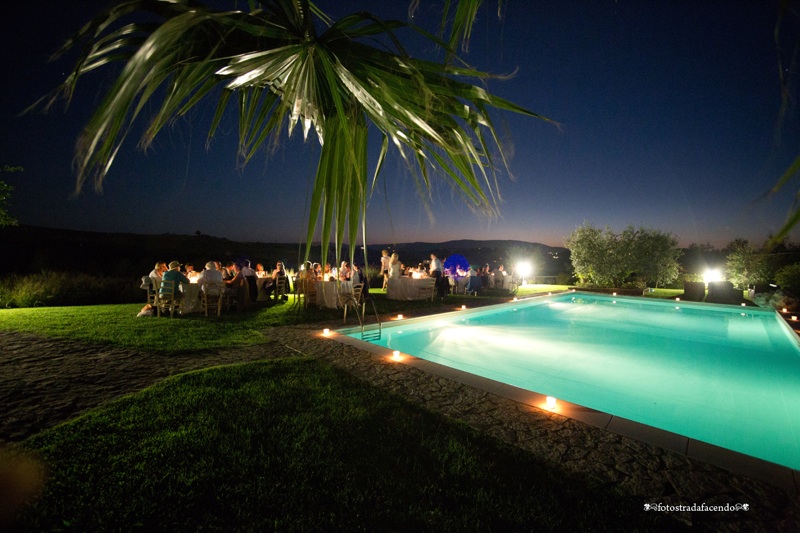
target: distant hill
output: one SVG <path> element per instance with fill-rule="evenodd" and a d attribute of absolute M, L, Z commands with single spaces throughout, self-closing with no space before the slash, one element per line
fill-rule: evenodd
<path fill-rule="evenodd" d="M 276 243 L 240 242 L 206 235 L 176 235 L 172 234 L 150 235 L 78 231 L 28 226 L 0 228 L 0 274 L 34 272 L 45 270 L 69 272 L 102 272 L 110 275 L 139 276 L 149 273 L 157 260 L 170 261 L 193 262 L 199 271 L 207 260 L 231 261 L 247 258 L 254 264 L 261 261 L 268 270 L 278 259 L 295 268 L 304 248 L 298 244 Z M 396 251 L 404 262 L 412 264 L 428 260 L 431 252 L 442 258 L 458 252 L 475 265 L 489 264 L 494 267 L 508 260 L 508 251 L 529 251 L 540 267 L 538 275 L 552 275 L 569 270 L 569 253 L 567 249 L 513 240 L 455 240 L 441 243 L 429 243 L 417 242 L 392 245 L 376 243 L 368 246 L 368 260 L 370 264 L 379 264 L 381 248 Z M 319 261 L 320 253 L 318 248 L 312 251 L 312 260 Z M 358 261 L 362 253 L 359 249 L 356 255 Z M 333 261 L 332 251 L 329 260 Z"/>

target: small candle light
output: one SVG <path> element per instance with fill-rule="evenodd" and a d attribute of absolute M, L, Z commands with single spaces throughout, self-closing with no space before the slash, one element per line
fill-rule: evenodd
<path fill-rule="evenodd" d="M 398 314 L 397 317 L 398 320 L 403 319 L 403 314 Z"/>
<path fill-rule="evenodd" d="M 546 398 L 546 402 L 545 404 L 546 408 L 551 410 L 555 408 L 557 404 L 557 400 L 556 398 L 551 396 L 547 396 Z"/>
<path fill-rule="evenodd" d="M 618 293 L 614 292 L 613 291 L 612 296 L 617 296 L 617 294 Z"/>
<path fill-rule="evenodd" d="M 513 299 L 514 302 L 518 301 L 518 299 L 519 298 L 515 297 Z"/>
<path fill-rule="evenodd" d="M 466 305 L 462 305 L 461 308 L 463 310 L 467 309 L 466 308 Z"/>
<path fill-rule="evenodd" d="M 795 315 L 794 314 L 791 318 L 792 321 L 797 321 L 798 317 Z"/>
<path fill-rule="evenodd" d="M 746 306 L 746 303 L 741 303 L 741 306 L 744 307 Z"/>
<path fill-rule="evenodd" d="M 785 313 L 789 312 L 788 311 L 788 309 L 784 307 L 783 309 L 782 307 L 782 312 Z"/>
<path fill-rule="evenodd" d="M 328 336 L 330 334 L 330 330 L 329 328 L 325 328 L 324 330 L 323 328 L 323 335 Z"/>
<path fill-rule="evenodd" d="M 400 353 L 398 350 L 394 350 L 396 351 L 393 351 L 392 359 L 396 361 L 399 361 L 400 359 Z"/>

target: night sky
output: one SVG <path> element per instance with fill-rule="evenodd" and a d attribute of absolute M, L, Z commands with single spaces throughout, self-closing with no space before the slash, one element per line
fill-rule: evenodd
<path fill-rule="evenodd" d="M 781 101 L 773 34 L 779 1 L 509 0 L 502 21 L 496 18 L 496 1 L 485 1 L 465 59 L 477 68 L 499 74 L 519 70 L 511 80 L 490 82 L 489 90 L 560 123 L 562 129 L 534 119 L 496 111 L 494 120 L 510 151 L 512 177 L 502 176 L 502 218 L 491 222 L 473 215 L 442 181 L 435 186 L 431 198 L 435 219 L 431 221 L 400 158 L 393 152 L 368 210 L 368 244 L 461 239 L 513 239 L 559 246 L 578 225 L 587 222 L 621 231 L 629 224 L 672 232 L 684 246 L 694 242 L 722 246 L 739 236 L 759 244 L 780 227 L 792 203 L 794 186 L 773 197 L 762 198 L 800 150 L 800 124 L 796 115 L 784 124 L 779 141 L 776 128 Z M 257 157 L 244 170 L 237 168 L 235 124 L 231 121 L 206 149 L 207 113 L 200 112 L 162 132 L 149 152 L 142 152 L 131 137 L 117 158 L 99 196 L 90 185 L 73 197 L 75 178 L 71 164 L 75 142 L 92 106 L 103 96 L 104 76 L 91 76 L 81 83 L 70 109 L 18 116 L 24 108 L 56 86 L 73 65 L 69 60 L 48 64 L 47 57 L 106 1 L 90 0 L 79 2 L 47 1 L 15 2 L 5 9 L 0 53 L 4 77 L 0 114 L 0 165 L 23 166 L 24 172 L 1 177 L 14 187 L 10 211 L 23 224 L 106 232 L 206 234 L 238 240 L 273 242 L 304 241 L 309 193 L 319 148 L 315 137 L 304 143 L 299 128 L 278 152 Z M 328 1 L 317 2 L 333 17 L 365 9 L 385 18 L 406 18 L 408 1 Z M 433 31 L 439 22 L 435 1 L 427 0 L 414 19 Z"/>

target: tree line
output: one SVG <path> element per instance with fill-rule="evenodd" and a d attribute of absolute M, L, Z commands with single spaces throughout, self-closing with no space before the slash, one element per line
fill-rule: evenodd
<path fill-rule="evenodd" d="M 586 222 L 573 231 L 564 244 L 570 251 L 573 270 L 579 284 L 606 287 L 662 287 L 679 281 L 702 281 L 704 268 L 721 266 L 726 280 L 731 281 L 736 288 L 746 289 L 751 286 L 774 283 L 782 287 L 800 291 L 800 245 L 787 242 L 780 243 L 768 252 L 745 239 L 737 238 L 719 251 L 709 244 L 692 243 L 687 249 L 679 249 L 677 237 L 668 232 L 630 225 L 618 234 L 611 227 L 598 228 Z"/>

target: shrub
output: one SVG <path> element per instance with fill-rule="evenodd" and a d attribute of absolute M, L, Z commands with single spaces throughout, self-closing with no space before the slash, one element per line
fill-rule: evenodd
<path fill-rule="evenodd" d="M 572 283 L 573 279 L 572 275 L 570 273 L 562 272 L 556 276 L 556 285 L 568 285 Z"/>
<path fill-rule="evenodd" d="M 5 307 L 32 307 L 130 303 L 144 300 L 144 294 L 136 280 L 131 278 L 95 276 L 83 274 L 43 271 L 41 273 L 25 275 L 12 275 L 4 278 L 0 284 L 0 306 Z"/>
<path fill-rule="evenodd" d="M 789 289 L 795 292 L 800 292 L 800 263 L 797 263 L 789 265 L 783 267 L 776 273 L 775 278 L 776 283 L 783 288 Z"/>

